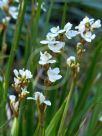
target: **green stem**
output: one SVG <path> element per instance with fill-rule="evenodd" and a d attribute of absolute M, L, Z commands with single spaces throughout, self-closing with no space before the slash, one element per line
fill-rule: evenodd
<path fill-rule="evenodd" d="M 43 105 L 39 105 L 39 102 L 37 102 L 37 106 L 38 114 L 39 123 L 38 121 L 39 126 L 38 124 L 39 128 L 38 130 L 39 130 L 38 134 L 40 135 L 38 136 L 44 136 L 45 135 L 44 124 L 44 111 L 41 106 Z"/>
<path fill-rule="evenodd" d="M 18 118 L 16 116 L 13 121 L 12 127 L 11 130 L 11 136 L 18 136 Z"/>
<path fill-rule="evenodd" d="M 67 0 L 66 0 L 64 5 L 62 18 L 61 25 L 62 29 L 64 27 L 66 19 L 66 15 L 67 7 Z"/>
<path fill-rule="evenodd" d="M 64 110 L 61 121 L 60 126 L 58 132 L 58 136 L 62 136 L 63 134 L 63 130 L 65 121 L 67 114 L 68 108 L 69 110 L 71 96 L 74 88 L 74 82 L 72 81 L 69 93 L 68 93 L 66 102 Z"/>
<path fill-rule="evenodd" d="M 38 5 L 37 12 L 35 16 L 34 21 L 33 34 L 32 32 L 33 37 L 33 41 L 32 52 L 35 48 L 36 43 L 37 44 L 38 33 L 39 23 L 40 18 L 41 6 L 43 0 L 38 0 Z"/>
<path fill-rule="evenodd" d="M 51 2 L 47 15 L 46 21 L 44 26 L 42 39 L 43 39 L 46 33 L 47 27 L 48 29 L 48 25 L 50 18 L 52 9 L 54 4 L 54 0 L 51 0 Z"/>
<path fill-rule="evenodd" d="M 17 46 L 18 46 L 19 41 L 21 33 L 23 23 L 24 17 L 25 12 L 28 0 L 21 0 L 20 5 L 19 14 L 17 22 L 15 31 L 14 36 L 14 37 L 11 50 L 10 53 L 10 54 L 7 67 L 5 75 L 4 88 L 4 93 L 3 98 L 5 104 L 7 100 L 7 92 L 9 84 L 10 74 L 12 67 L 15 54 Z"/>

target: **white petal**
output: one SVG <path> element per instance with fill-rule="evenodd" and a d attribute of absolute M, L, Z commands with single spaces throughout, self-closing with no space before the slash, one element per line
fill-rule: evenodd
<path fill-rule="evenodd" d="M 59 68 L 50 69 L 52 68 L 50 67 L 47 72 L 49 80 L 52 82 L 56 82 L 55 81 L 60 79 L 61 78 L 63 77 L 57 73 L 61 72 L 59 70 Z"/>
<path fill-rule="evenodd" d="M 62 52 L 61 51 L 61 50 L 65 45 L 65 43 L 63 42 L 59 42 L 56 44 L 48 44 L 48 48 L 52 51 L 56 53 Z"/>
<path fill-rule="evenodd" d="M 42 44 L 48 44 L 50 42 L 46 40 L 43 40 L 39 42 Z"/>
<path fill-rule="evenodd" d="M 18 77 L 19 73 L 15 68 L 14 71 L 13 71 L 16 77 Z"/>
<path fill-rule="evenodd" d="M 23 78 L 25 76 L 25 72 L 24 69 L 20 69 L 19 72 L 19 73 Z"/>
<path fill-rule="evenodd" d="M 57 33 L 59 30 L 59 26 L 55 27 L 53 27 L 49 30 L 53 33 Z"/>
<path fill-rule="evenodd" d="M 101 27 L 101 20 L 96 20 L 98 21 L 94 21 L 96 22 L 92 24 L 92 28 L 97 28 Z"/>
<path fill-rule="evenodd" d="M 74 37 L 78 34 L 78 32 L 73 30 L 69 30 L 71 31 L 66 31 L 66 34 L 64 35 L 66 35 L 68 39 L 72 39 Z"/>
<path fill-rule="evenodd" d="M 25 71 L 26 79 L 31 79 L 32 77 L 32 75 L 30 71 L 28 70 Z"/>
<path fill-rule="evenodd" d="M 64 27 L 65 32 L 66 31 L 68 31 L 72 28 L 72 24 L 68 22 Z"/>
<path fill-rule="evenodd" d="M 51 102 L 49 100 L 45 100 L 44 103 L 49 106 L 51 106 Z"/>
<path fill-rule="evenodd" d="M 35 98 L 33 97 L 27 97 L 27 100 L 35 100 Z"/>

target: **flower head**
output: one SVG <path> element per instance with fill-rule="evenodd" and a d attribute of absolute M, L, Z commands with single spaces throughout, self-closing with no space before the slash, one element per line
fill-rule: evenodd
<path fill-rule="evenodd" d="M 17 88 L 21 88 L 19 89 L 26 87 L 28 83 L 32 77 L 32 75 L 30 71 L 26 69 L 27 70 L 22 69 L 18 70 L 14 69 L 14 76 L 15 74 L 14 81 L 14 87 Z"/>
<path fill-rule="evenodd" d="M 87 17 L 85 17 L 80 23 L 79 25 L 74 28 L 78 29 L 78 31 L 83 39 L 88 42 L 90 42 L 95 38 L 95 34 L 93 34 L 94 29 L 97 28 L 101 27 L 101 21 L 99 20 L 94 21 L 94 19 L 90 19 Z"/>
<path fill-rule="evenodd" d="M 48 52 L 47 54 L 47 51 L 43 52 L 45 53 L 40 52 L 40 57 L 39 64 L 44 65 L 52 63 L 55 63 L 57 61 L 52 59 L 52 54 L 51 56 Z"/>
<path fill-rule="evenodd" d="M 59 68 L 50 69 L 52 68 L 50 67 L 47 72 L 49 80 L 49 81 L 54 82 L 62 78 L 63 77 L 59 74 L 60 72 Z"/>
<path fill-rule="evenodd" d="M 30 100 L 34 100 L 38 102 L 40 104 L 44 104 L 48 106 L 51 106 L 51 102 L 48 100 L 46 100 L 45 96 L 40 92 L 35 92 L 34 97 L 29 97 L 26 99 Z"/>
<path fill-rule="evenodd" d="M 17 19 L 18 15 L 18 7 L 14 6 L 11 5 L 9 0 L 0 0 L 0 8 L 6 13 L 7 17 L 14 18 L 12 19 Z M 15 0 L 15 2 L 20 2 L 17 0 Z"/>
<path fill-rule="evenodd" d="M 10 103 L 11 108 L 15 116 L 18 116 L 19 105 L 19 101 L 16 101 L 16 96 L 14 95 L 9 95 Z"/>
<path fill-rule="evenodd" d="M 74 70 L 74 71 L 79 72 L 80 69 L 79 64 L 77 61 L 75 56 L 70 56 L 69 58 L 68 56 L 67 62 L 68 66 Z"/>

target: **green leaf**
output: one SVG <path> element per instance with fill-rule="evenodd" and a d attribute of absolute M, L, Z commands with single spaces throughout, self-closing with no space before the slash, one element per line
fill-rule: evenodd
<path fill-rule="evenodd" d="M 57 128 L 58 124 L 63 112 L 65 106 L 66 98 L 65 100 L 58 111 L 56 113 L 52 119 L 50 123 L 46 129 L 45 132 L 45 136 L 55 136 L 56 132 L 55 131 Z"/>

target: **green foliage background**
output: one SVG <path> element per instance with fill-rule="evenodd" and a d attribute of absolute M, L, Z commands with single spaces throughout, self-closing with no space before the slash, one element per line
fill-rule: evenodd
<path fill-rule="evenodd" d="M 37 11 L 35 12 L 34 8 L 32 5 L 34 1 L 21 0 L 20 4 L 24 6 L 20 10 L 20 17 L 17 21 L 11 20 L 7 32 L 7 50 L 5 56 L 0 51 L 0 61 L 3 61 L 3 65 L 0 66 L 0 74 L 3 78 L 3 82 L 0 81 L 0 136 L 10 136 L 11 127 L 9 123 L 14 117 L 7 121 L 5 108 L 8 101 L 8 93 L 12 93 L 12 89 L 11 84 L 13 81 L 13 69 L 25 68 L 29 68 L 32 72 L 34 76 L 34 80 L 29 86 L 30 95 L 37 91 L 45 91 L 42 89 L 37 87 L 37 83 L 36 77 L 38 70 L 39 51 L 42 46 L 40 43 L 40 40 L 44 39 L 47 33 L 52 26 L 58 26 L 63 27 L 68 21 L 75 25 L 76 25 L 86 16 L 97 19 L 102 19 L 102 0 L 51 0 L 45 1 L 46 5 L 47 12 L 43 12 L 40 7 L 42 0 L 38 0 L 39 4 Z M 97 75 L 102 74 L 102 27 L 97 33 L 97 38 L 87 47 L 85 53 L 81 59 L 81 71 L 76 85 L 73 91 L 69 107 L 67 116 L 65 121 L 65 125 L 63 129 L 63 136 L 102 136 L 102 122 L 99 121 L 102 111 L 102 75 L 97 81 L 96 79 Z M 70 70 L 66 70 L 63 65 L 63 59 L 59 58 L 60 60 L 58 66 L 61 66 L 63 78 L 65 75 L 65 70 L 67 77 L 63 85 L 57 89 L 53 89 L 48 92 L 48 98 L 52 102 L 52 106 L 47 108 L 46 112 L 45 127 L 45 136 L 57 136 L 66 101 L 66 97 L 69 91 L 71 82 Z M 34 102 L 25 101 L 22 105 L 22 107 L 20 110 L 19 124 L 17 126 L 19 130 L 18 136 L 36 136 L 37 126 L 36 106 Z M 65 54 L 69 56 L 72 54 L 75 54 L 75 47 L 78 39 L 68 41 L 66 47 Z M 0 45 L 1 47 L 3 33 L 0 33 Z M 2 18 L 3 14 L 0 10 L 0 18 Z"/>

